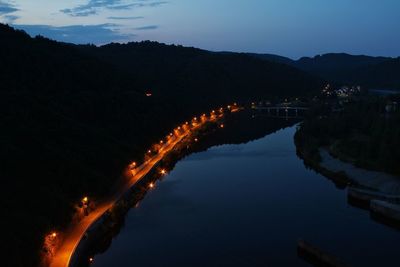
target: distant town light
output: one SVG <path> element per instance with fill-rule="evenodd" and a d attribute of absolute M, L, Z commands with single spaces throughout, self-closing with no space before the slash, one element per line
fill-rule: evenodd
<path fill-rule="evenodd" d="M 150 92 L 148 92 L 145 94 L 147 97 L 151 97 L 152 95 L 152 93 Z"/>
<path fill-rule="evenodd" d="M 85 205 L 88 201 L 88 197 L 85 196 L 82 200 L 82 201 Z"/>
<path fill-rule="evenodd" d="M 154 183 L 150 183 L 149 186 L 149 188 L 154 188 Z"/>
<path fill-rule="evenodd" d="M 164 169 L 162 169 L 160 173 L 163 175 L 164 175 L 168 172 Z"/>
<path fill-rule="evenodd" d="M 221 123 L 220 128 L 224 128 L 225 127 L 223 123 L 222 125 Z"/>
<path fill-rule="evenodd" d="M 50 235 L 54 238 L 57 237 L 57 233 L 55 232 L 54 232 Z"/>

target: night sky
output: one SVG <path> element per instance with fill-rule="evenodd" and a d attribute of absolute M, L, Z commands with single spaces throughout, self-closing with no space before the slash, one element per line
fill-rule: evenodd
<path fill-rule="evenodd" d="M 111 42 L 121 42 L 149 40 L 193 46 L 215 51 L 232 51 L 270 53 L 296 58 L 330 52 L 344 52 L 348 53 L 389 56 L 400 56 L 400 1 L 396 0 L 240 0 L 168 0 L 164 1 L 148 0 L 80 0 L 76 1 L 66 0 L 0 0 L 0 21 L 25 30 L 32 35 L 40 34 L 50 38 L 66 42 L 103 44 Z"/>

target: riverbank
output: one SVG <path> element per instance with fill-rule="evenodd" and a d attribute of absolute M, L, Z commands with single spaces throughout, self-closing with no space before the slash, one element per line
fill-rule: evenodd
<path fill-rule="evenodd" d="M 343 189 L 350 185 L 354 184 L 354 183 L 343 170 L 332 170 L 321 165 L 322 158 L 320 154 L 317 146 L 313 143 L 311 144 L 304 141 L 299 133 L 299 128 L 298 128 L 294 137 L 295 147 L 296 145 L 296 151 L 297 155 L 301 158 L 306 166 L 312 169 L 321 174 L 332 181 L 337 187 Z"/>
<path fill-rule="evenodd" d="M 358 167 L 353 164 L 334 157 L 328 147 L 320 147 L 316 145 L 317 143 L 313 138 L 305 137 L 304 133 L 300 133 L 301 129 L 298 128 L 294 138 L 298 156 L 303 159 L 305 165 L 320 173 L 335 183 L 340 188 L 344 189 L 348 186 L 347 195 L 348 203 L 353 206 L 370 211 L 370 215 L 372 219 L 378 222 L 400 230 L 400 178 L 396 176 L 379 171 L 369 170 Z"/>
<path fill-rule="evenodd" d="M 354 184 L 370 189 L 378 191 L 385 194 L 392 195 L 400 195 L 400 178 L 393 175 L 387 174 L 383 172 L 368 170 L 361 168 L 357 167 L 350 163 L 344 162 L 332 156 L 327 148 L 320 148 L 319 152 L 321 156 L 321 160 L 320 165 L 322 168 L 327 169 L 335 173 L 340 172 L 344 172 L 350 181 Z"/>
<path fill-rule="evenodd" d="M 224 117 L 233 112 L 240 110 L 240 107 L 232 107 L 226 112 L 221 108 L 218 112 L 212 111 L 208 117 L 205 113 L 199 117 L 194 117 L 191 122 L 187 122 L 173 130 L 166 138 L 153 146 L 153 148 L 146 153 L 145 159 L 142 165 L 136 167 L 136 163 L 127 170 L 128 175 L 125 182 L 120 186 L 116 192 L 111 194 L 109 197 L 97 202 L 96 208 L 85 216 L 81 220 L 74 223 L 60 235 L 55 233 L 51 238 L 61 243 L 56 247 L 52 248 L 55 252 L 48 265 L 55 267 L 82 266 L 83 262 L 90 263 L 90 257 L 82 261 L 80 256 L 82 248 L 86 246 L 82 240 L 86 239 L 89 233 L 96 232 L 97 227 L 101 227 L 103 222 L 116 207 L 117 211 L 121 202 L 125 201 L 127 196 L 135 185 L 142 181 L 147 182 L 146 177 L 156 171 L 159 177 L 165 174 L 165 170 L 158 170 L 161 161 L 165 158 L 172 152 L 177 151 L 177 147 L 183 147 L 182 143 L 188 144 L 196 141 L 195 137 L 198 132 L 209 127 L 209 125 L 213 125 L 217 127 L 223 128 L 223 123 Z M 152 188 L 153 186 L 150 182 L 147 187 Z"/>
<path fill-rule="evenodd" d="M 393 175 L 377 171 L 369 170 L 355 166 L 352 164 L 341 160 L 332 156 L 327 147 L 312 147 L 304 141 L 298 131 L 295 136 L 295 141 L 297 153 L 303 160 L 305 164 L 333 181 L 337 185 L 344 188 L 348 186 L 354 186 L 361 187 L 365 189 L 378 191 L 381 193 L 389 195 L 400 195 L 400 178 Z"/>

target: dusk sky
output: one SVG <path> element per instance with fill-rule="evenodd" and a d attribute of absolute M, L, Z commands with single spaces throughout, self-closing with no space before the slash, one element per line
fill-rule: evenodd
<path fill-rule="evenodd" d="M 40 34 L 50 38 L 66 42 L 103 44 L 111 42 L 122 42 L 148 40 L 192 46 L 215 51 L 228 51 L 270 53 L 296 58 L 330 52 L 345 52 L 353 54 L 361 54 L 391 56 L 400 56 L 400 0 L 241 0 L 167 0 L 163 1 L 147 0 L 0 0 L 0 21 L 24 30 L 33 35 Z"/>

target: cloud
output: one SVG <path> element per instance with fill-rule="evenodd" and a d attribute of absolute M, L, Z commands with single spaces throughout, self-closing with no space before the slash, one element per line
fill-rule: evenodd
<path fill-rule="evenodd" d="M 6 2 L 0 1 L 0 15 L 2 15 L 12 13 L 18 11 L 19 9 L 17 8 L 12 4 Z"/>
<path fill-rule="evenodd" d="M 110 16 L 112 17 L 107 17 L 107 19 L 114 20 L 133 20 L 142 19 L 145 17 L 140 16 L 124 17 Z"/>
<path fill-rule="evenodd" d="M 159 28 L 159 26 L 155 25 L 151 25 L 147 26 L 139 27 L 135 28 L 135 30 L 153 30 Z"/>
<path fill-rule="evenodd" d="M 6 23 L 12 23 L 19 18 L 19 16 L 13 15 L 4 15 L 3 17 Z"/>
<path fill-rule="evenodd" d="M 120 10 L 124 10 L 129 9 L 136 7 L 155 7 L 167 3 L 167 1 L 162 1 L 140 0 L 98 0 L 89 0 L 86 4 L 80 5 L 73 8 L 69 8 L 60 10 L 61 12 L 71 16 L 78 17 L 93 15 L 98 13 L 100 9 Z"/>
<path fill-rule="evenodd" d="M 54 40 L 78 44 L 87 44 L 89 43 L 98 45 L 105 44 L 112 42 L 120 42 L 129 41 L 134 38 L 135 34 L 123 34 L 117 31 L 112 29 L 114 27 L 118 25 L 112 24 L 100 24 L 98 25 L 75 25 L 58 27 L 47 25 L 12 25 L 17 28 L 24 30 L 32 36 L 41 35 Z"/>

